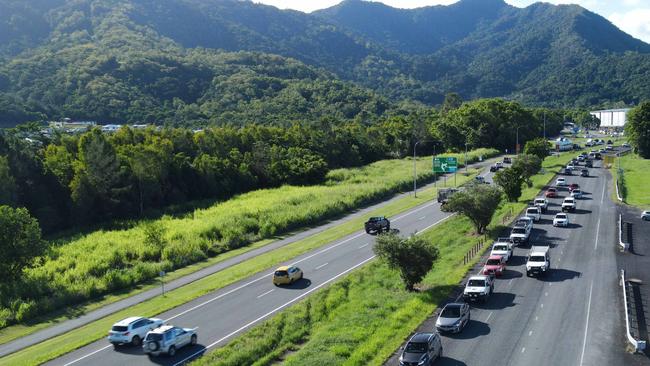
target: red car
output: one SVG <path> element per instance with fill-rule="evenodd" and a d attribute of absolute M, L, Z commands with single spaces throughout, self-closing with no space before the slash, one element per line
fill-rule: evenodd
<path fill-rule="evenodd" d="M 550 188 L 548 188 L 545 194 L 546 197 L 549 198 L 553 198 L 557 197 L 557 189 L 552 187 Z"/>
<path fill-rule="evenodd" d="M 575 183 L 573 183 L 569 185 L 569 191 L 571 192 L 576 189 L 579 189 L 579 185 Z"/>
<path fill-rule="evenodd" d="M 506 268 L 506 263 L 504 257 L 499 255 L 492 255 L 488 257 L 488 258 L 481 272 L 484 275 L 490 275 L 501 276 Z"/>

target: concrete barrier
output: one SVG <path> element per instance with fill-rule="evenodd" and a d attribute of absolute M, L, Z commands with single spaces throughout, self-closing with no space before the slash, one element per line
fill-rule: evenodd
<path fill-rule="evenodd" d="M 625 275 L 625 271 L 621 268 L 621 284 L 623 288 L 623 293 L 625 313 L 626 331 L 626 336 L 628 340 L 632 345 L 635 349 L 635 352 L 639 352 L 643 351 L 646 347 L 646 340 L 637 340 L 631 335 L 630 330 L 630 325 L 628 313 L 628 308 L 626 288 Z"/>
<path fill-rule="evenodd" d="M 625 251 L 627 251 L 629 248 L 629 244 L 624 242 L 623 242 L 622 238 L 623 232 L 623 228 L 622 223 L 623 225 L 622 218 L 622 214 L 619 214 L 619 246 Z"/>

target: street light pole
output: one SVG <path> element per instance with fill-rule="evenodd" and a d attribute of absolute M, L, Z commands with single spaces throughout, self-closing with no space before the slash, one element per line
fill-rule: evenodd
<path fill-rule="evenodd" d="M 417 163 L 416 158 L 416 149 L 417 145 L 422 141 L 418 141 L 414 144 L 413 157 L 414 179 L 413 183 L 414 189 L 414 197 L 417 198 L 417 172 L 416 167 Z"/>
<path fill-rule="evenodd" d="M 467 150 L 468 144 L 466 141 L 465 146 L 465 169 L 466 173 L 468 172 L 467 155 Z"/>
<path fill-rule="evenodd" d="M 518 126 L 516 130 L 516 154 L 518 157 L 519 153 L 519 134 L 518 132 L 521 127 L 522 126 Z"/>
<path fill-rule="evenodd" d="M 544 111 L 543 126 L 543 136 L 545 141 L 546 139 L 546 131 L 545 127 L 546 121 L 546 116 Z"/>

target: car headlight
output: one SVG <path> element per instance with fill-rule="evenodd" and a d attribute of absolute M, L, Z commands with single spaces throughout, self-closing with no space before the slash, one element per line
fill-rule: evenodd
<path fill-rule="evenodd" d="M 541 268 L 542 270 L 546 270 L 546 265 L 542 265 Z"/>
<path fill-rule="evenodd" d="M 459 326 L 461 323 L 461 319 L 457 319 L 459 320 L 455 321 L 453 325 L 455 326 Z"/>
<path fill-rule="evenodd" d="M 425 357 L 421 360 L 419 361 L 418 365 L 424 365 L 428 362 L 428 358 L 425 354 Z"/>

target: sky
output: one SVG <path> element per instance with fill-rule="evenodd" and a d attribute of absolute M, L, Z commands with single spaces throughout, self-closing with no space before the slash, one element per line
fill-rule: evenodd
<path fill-rule="evenodd" d="M 629 34 L 650 44 L 650 0 L 574 0 L 570 1 L 562 0 L 544 0 L 549 3 L 559 4 L 566 4 L 571 3 L 580 5 L 606 18 L 618 27 Z M 282 9 L 293 9 L 308 12 L 329 7 L 337 4 L 341 0 L 252 0 L 256 2 L 272 5 Z M 431 5 L 448 5 L 458 0 L 380 0 L 391 7 L 406 8 L 413 8 Z M 531 0 L 505 0 L 510 4 L 519 7 L 525 7 L 537 1 Z"/>

